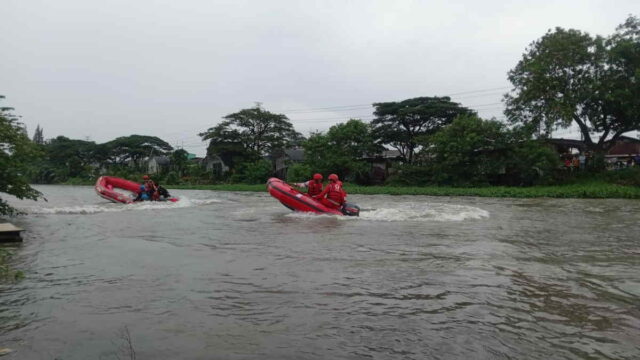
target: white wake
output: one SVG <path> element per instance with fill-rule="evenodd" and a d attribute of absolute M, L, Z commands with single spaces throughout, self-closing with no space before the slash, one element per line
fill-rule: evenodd
<path fill-rule="evenodd" d="M 359 217 L 340 216 L 298 212 L 293 212 L 285 216 L 303 219 L 309 219 L 330 217 L 334 217 L 343 220 L 385 221 L 393 222 L 400 221 L 418 221 L 427 222 L 431 221 L 446 222 L 462 221 L 473 219 L 484 219 L 490 217 L 490 213 L 483 209 L 471 206 L 435 203 L 404 203 L 396 205 L 386 204 L 382 207 L 373 209 L 362 208 Z"/>
<path fill-rule="evenodd" d="M 130 204 L 104 203 L 98 204 L 55 207 L 32 207 L 19 209 L 28 214 L 92 214 L 110 212 L 153 210 L 187 208 L 224 202 L 218 199 L 192 199 L 185 197 L 180 197 L 179 202 L 155 202 L 151 201 L 145 202 L 139 202 Z"/>

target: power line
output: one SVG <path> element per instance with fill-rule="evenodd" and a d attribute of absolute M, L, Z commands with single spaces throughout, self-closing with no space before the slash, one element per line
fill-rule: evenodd
<path fill-rule="evenodd" d="M 283 113 L 301 113 L 312 112 L 331 111 L 329 110 L 338 111 L 343 111 L 356 110 L 355 108 L 371 107 L 372 103 L 367 104 L 361 104 L 347 105 L 331 106 L 312 108 L 286 109 L 279 112 Z M 466 91 L 442 95 L 448 97 L 460 95 L 473 94 L 485 93 L 508 89 L 510 87 L 498 87 L 496 88 L 492 88 L 476 90 Z"/>

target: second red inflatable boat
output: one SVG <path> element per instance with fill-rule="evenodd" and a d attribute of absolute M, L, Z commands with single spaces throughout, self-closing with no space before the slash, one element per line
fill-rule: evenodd
<path fill-rule="evenodd" d="M 121 178 L 109 176 L 102 176 L 96 181 L 95 190 L 98 195 L 108 200 L 115 202 L 127 204 L 132 203 L 136 195 L 131 195 L 121 192 L 124 190 L 133 194 L 137 194 L 139 192 L 141 184 Z M 163 200 L 174 202 L 178 201 L 178 198 L 173 197 Z"/>
<path fill-rule="evenodd" d="M 355 216 L 359 216 L 359 208 L 357 205 L 345 203 L 341 209 L 334 209 L 327 207 L 307 194 L 302 193 L 283 181 L 277 178 L 270 178 L 267 182 L 267 188 L 271 196 L 277 199 L 286 207 L 294 211 L 309 212 L 321 214 L 329 214 Z"/>

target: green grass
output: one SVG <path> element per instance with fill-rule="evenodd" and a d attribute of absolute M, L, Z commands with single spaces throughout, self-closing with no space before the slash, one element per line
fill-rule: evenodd
<path fill-rule="evenodd" d="M 602 182 L 585 182 L 577 184 L 546 186 L 520 187 L 491 186 L 485 187 L 452 187 L 430 186 L 421 187 L 387 186 L 369 186 L 345 185 L 345 189 L 349 194 L 382 195 L 413 195 L 498 197 L 529 198 L 545 197 L 554 198 L 617 198 L 640 199 L 640 187 L 619 185 Z M 219 185 L 185 185 L 167 186 L 172 189 L 188 189 L 222 191 L 244 191 L 265 192 L 267 187 L 263 184 L 252 185 L 242 184 L 223 184 Z"/>
<path fill-rule="evenodd" d="M 201 190 L 224 191 L 237 191 L 260 192 L 267 192 L 266 184 L 216 184 L 214 185 L 165 185 L 169 189 L 180 189 Z"/>
<path fill-rule="evenodd" d="M 415 186 L 361 186 L 350 184 L 345 184 L 346 191 L 350 194 L 380 195 L 378 194 L 394 195 L 462 196 L 495 197 L 530 198 L 548 197 L 553 198 L 615 198 L 640 199 L 640 169 L 634 169 L 624 171 L 608 172 L 600 175 L 586 174 L 581 174 L 572 178 L 570 183 L 561 185 L 522 187 L 492 186 L 478 187 Z M 227 184 L 205 185 L 164 185 L 170 189 L 184 189 L 222 191 L 266 192 L 266 184 Z M 93 185 L 94 181 L 81 181 L 73 179 L 65 184 L 72 185 Z"/>

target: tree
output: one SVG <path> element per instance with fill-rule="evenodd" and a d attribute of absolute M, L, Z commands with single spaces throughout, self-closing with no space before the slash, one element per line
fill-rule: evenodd
<path fill-rule="evenodd" d="M 34 133 L 33 140 L 34 143 L 39 145 L 43 145 L 44 143 L 44 139 L 43 132 L 42 128 L 38 125 Z"/>
<path fill-rule="evenodd" d="M 473 111 L 451 101 L 449 97 L 419 97 L 397 102 L 374 103 L 375 110 L 373 114 L 377 117 L 371 122 L 374 128 L 374 133 L 380 144 L 388 145 L 398 150 L 406 163 L 412 163 L 421 138 L 433 134 L 442 127 L 452 122 L 456 116 L 475 113 Z"/>
<path fill-rule="evenodd" d="M 254 161 L 265 155 L 269 155 L 300 142 L 302 135 L 297 132 L 284 114 L 275 114 L 257 107 L 247 109 L 243 109 L 238 112 L 230 114 L 224 117 L 224 121 L 199 135 L 204 141 L 209 140 L 208 154 L 220 156 L 223 161 L 233 169 L 235 163 L 250 160 Z"/>
<path fill-rule="evenodd" d="M 94 160 L 94 155 L 97 146 L 94 141 L 89 141 L 70 139 L 63 136 L 58 136 L 41 147 L 44 151 L 45 155 L 44 163 L 40 167 L 40 178 L 44 178 L 45 174 L 49 181 L 64 181 L 69 178 L 78 177 L 85 177 L 89 176 L 91 170 L 90 166 Z"/>
<path fill-rule="evenodd" d="M 366 162 L 362 161 L 363 157 L 379 152 L 383 148 L 375 143 L 371 126 L 357 119 L 352 119 L 347 122 L 338 124 L 331 127 L 326 134 L 318 133 L 312 134 L 303 145 L 305 152 L 305 162 L 310 168 L 323 173 L 336 173 L 342 178 L 350 177 L 354 180 L 364 180 L 368 173 L 369 168 Z"/>
<path fill-rule="evenodd" d="M 40 192 L 30 187 L 27 177 L 25 175 L 28 170 L 28 164 L 38 158 L 39 154 L 37 148 L 24 131 L 22 124 L 18 122 L 18 118 L 10 112 L 14 109 L 7 107 L 0 107 L 0 192 L 6 193 L 14 196 L 20 199 L 27 199 L 36 200 L 43 196 Z M 17 211 L 9 205 L 6 201 L 0 198 L 0 215 L 13 215 Z M 4 96 L 0 96 L 0 99 L 4 99 Z"/>
<path fill-rule="evenodd" d="M 159 138 L 154 136 L 134 135 L 120 137 L 100 145 L 100 149 L 96 149 L 100 157 L 106 157 L 106 161 L 118 165 L 124 165 L 128 163 L 132 163 L 136 166 L 140 166 L 140 162 L 143 158 L 160 155 L 164 155 L 174 149 L 171 145 Z"/>
<path fill-rule="evenodd" d="M 432 182 L 439 184 L 454 185 L 530 185 L 550 176 L 559 163 L 557 155 L 540 141 L 531 139 L 531 135 L 524 127 L 507 128 L 505 124 L 495 120 L 484 120 L 474 115 L 460 116 L 429 139 L 430 147 L 426 151 L 429 157 Z"/>
<path fill-rule="evenodd" d="M 506 114 L 511 122 L 524 124 L 544 130 L 547 137 L 554 127 L 567 128 L 573 123 L 577 124 L 588 149 L 601 155 L 612 145 L 614 140 L 626 132 L 640 129 L 640 21 L 635 17 L 629 17 L 626 22 L 618 27 L 616 33 L 606 39 L 599 36 L 593 37 L 579 30 L 556 28 L 531 44 L 515 68 L 510 71 L 508 77 L 514 88 L 505 97 L 507 107 Z"/>
<path fill-rule="evenodd" d="M 186 150 L 182 149 L 178 149 L 171 153 L 171 166 L 175 172 L 176 171 L 179 176 L 183 176 L 185 174 L 185 170 L 189 160 L 189 154 Z"/>

